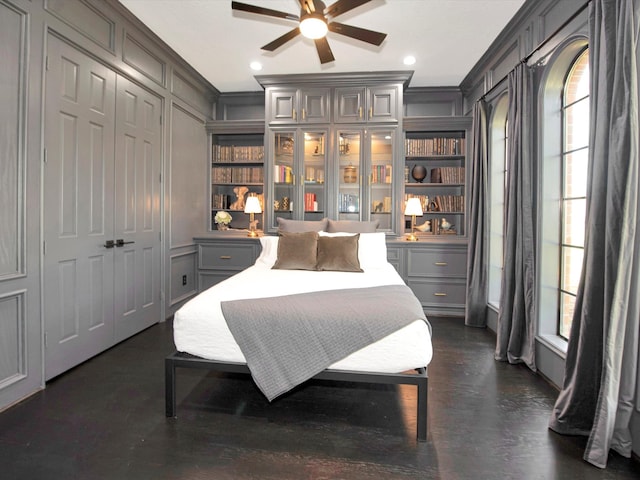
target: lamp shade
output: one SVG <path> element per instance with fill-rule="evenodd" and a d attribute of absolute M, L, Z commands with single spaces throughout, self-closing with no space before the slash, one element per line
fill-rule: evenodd
<path fill-rule="evenodd" d="M 249 196 L 246 201 L 244 209 L 244 213 L 260 213 L 262 212 L 259 200 L 257 196 Z"/>
<path fill-rule="evenodd" d="M 422 216 L 423 214 L 422 206 L 419 198 L 412 197 L 407 200 L 404 213 L 406 215 L 411 215 Z"/>

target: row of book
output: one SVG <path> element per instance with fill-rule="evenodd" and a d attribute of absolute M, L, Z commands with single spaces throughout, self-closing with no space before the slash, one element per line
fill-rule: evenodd
<path fill-rule="evenodd" d="M 431 183 L 456 184 L 465 184 L 465 167 L 437 167 L 431 169 L 430 175 Z"/>
<path fill-rule="evenodd" d="M 293 171 L 292 167 L 283 165 L 274 165 L 274 183 L 293 183 Z"/>
<path fill-rule="evenodd" d="M 211 178 L 212 183 L 220 184 L 229 183 L 263 183 L 264 179 L 263 168 L 259 167 L 212 167 Z"/>
<path fill-rule="evenodd" d="M 381 200 L 372 200 L 372 208 L 371 212 L 375 214 L 376 213 L 390 213 L 392 210 L 392 202 L 390 196 L 386 196 Z"/>
<path fill-rule="evenodd" d="M 405 205 L 409 198 L 417 198 L 420 200 L 421 206 L 423 212 L 446 212 L 463 213 L 465 208 L 464 201 L 464 195 L 436 195 L 430 198 L 428 195 L 410 194 L 405 194 L 404 199 Z"/>
<path fill-rule="evenodd" d="M 212 210 L 229 210 L 238 199 L 236 195 L 220 194 L 212 194 Z M 260 193 L 261 194 L 255 194 L 258 198 L 259 202 L 261 206 L 261 209 L 264 213 L 264 194 Z"/>
<path fill-rule="evenodd" d="M 318 210 L 318 206 L 317 195 L 314 193 L 305 193 L 304 200 L 304 206 L 305 212 L 317 212 Z"/>
<path fill-rule="evenodd" d="M 254 163 L 264 162 L 264 146 L 241 146 L 213 145 L 213 157 L 215 162 L 225 163 L 238 162 L 256 162 Z"/>
<path fill-rule="evenodd" d="M 465 138 L 438 137 L 440 138 L 425 138 L 415 139 L 409 138 L 405 140 L 405 156 L 421 156 L 452 155 L 465 155 Z"/>
<path fill-rule="evenodd" d="M 383 183 L 390 184 L 392 181 L 392 165 L 372 165 L 372 183 L 377 184 Z"/>
<path fill-rule="evenodd" d="M 350 213 L 359 212 L 359 199 L 358 195 L 352 194 L 339 194 L 338 199 L 338 206 L 339 212 L 344 213 Z"/>

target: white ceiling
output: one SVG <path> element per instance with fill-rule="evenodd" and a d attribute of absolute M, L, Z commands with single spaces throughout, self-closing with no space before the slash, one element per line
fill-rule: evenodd
<path fill-rule="evenodd" d="M 334 62 L 320 65 L 314 43 L 300 35 L 274 52 L 264 52 L 260 48 L 295 27 L 296 22 L 231 10 L 231 0 L 121 0 L 119 1 L 189 63 L 220 92 L 256 91 L 262 89 L 253 75 L 414 70 L 410 87 L 437 86 L 458 86 L 509 21 L 523 4 L 525 0 L 373 0 L 336 18 L 340 22 L 389 34 L 381 46 L 377 47 L 330 32 L 327 37 L 335 58 Z M 241 0 L 245 3 L 299 15 L 299 0 Z M 405 66 L 402 59 L 407 55 L 414 55 L 418 61 L 412 66 Z M 249 64 L 254 61 L 262 62 L 264 68 L 258 72 L 250 70 Z M 336 0 L 325 0 L 327 6 Z"/>

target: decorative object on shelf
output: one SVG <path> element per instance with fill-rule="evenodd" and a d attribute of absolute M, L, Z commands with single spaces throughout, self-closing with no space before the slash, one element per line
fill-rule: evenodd
<path fill-rule="evenodd" d="M 289 211 L 290 209 L 290 201 L 289 197 L 283 197 L 280 202 L 280 210 L 285 211 Z"/>
<path fill-rule="evenodd" d="M 217 225 L 218 230 L 229 230 L 229 225 L 232 220 L 232 216 L 228 212 L 224 211 L 218 211 L 215 216 L 214 220 Z"/>
<path fill-rule="evenodd" d="M 254 214 L 258 213 L 262 213 L 262 210 L 259 199 L 255 194 L 250 194 L 246 201 L 244 208 L 244 213 L 250 213 L 249 230 L 248 237 L 257 237 L 258 235 L 256 229 L 258 221 L 254 219 Z"/>
<path fill-rule="evenodd" d="M 245 196 L 249 190 L 247 186 L 237 186 L 233 190 L 237 197 L 235 202 L 231 204 L 230 209 L 233 210 L 244 210 L 245 202 Z"/>
<path fill-rule="evenodd" d="M 415 229 L 421 232 L 431 232 L 431 222 L 432 221 L 428 220 L 423 223 L 423 224 L 415 226 Z"/>
<path fill-rule="evenodd" d="M 422 183 L 422 181 L 426 178 L 427 172 L 427 170 L 423 165 L 415 164 L 411 171 L 411 175 L 417 182 Z"/>
<path fill-rule="evenodd" d="M 431 174 L 430 181 L 432 183 L 442 183 L 442 172 L 440 168 L 436 167 L 431 170 Z"/>
<path fill-rule="evenodd" d="M 441 220 L 440 225 L 441 229 L 445 231 L 447 231 L 451 229 L 452 228 L 452 224 L 451 223 L 447 221 L 447 219 L 443 217 Z"/>
<path fill-rule="evenodd" d="M 357 181 L 357 169 L 354 165 L 349 165 L 344 168 L 344 176 L 343 178 L 345 183 L 356 183 Z"/>
<path fill-rule="evenodd" d="M 406 239 L 408 241 L 417 241 L 417 238 L 414 232 L 416 216 L 422 216 L 423 214 L 421 203 L 419 198 L 409 198 L 406 203 L 405 208 L 404 215 L 411 215 L 411 231 L 409 235 Z"/>

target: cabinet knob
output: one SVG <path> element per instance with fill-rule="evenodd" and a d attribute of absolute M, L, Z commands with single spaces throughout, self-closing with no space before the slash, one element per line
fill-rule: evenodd
<path fill-rule="evenodd" d="M 228 260 L 232 258 L 231 255 L 221 255 L 219 258 L 222 260 Z"/>
<path fill-rule="evenodd" d="M 372 118 L 373 116 L 373 109 L 371 106 L 369 109 L 369 118 Z"/>
<path fill-rule="evenodd" d="M 363 109 L 364 108 L 360 107 L 358 109 L 358 115 L 361 120 L 363 117 Z"/>
<path fill-rule="evenodd" d="M 297 114 L 295 108 L 294 110 L 293 108 L 292 113 L 293 120 L 296 120 L 297 118 Z"/>
<path fill-rule="evenodd" d="M 439 266 L 446 266 L 449 264 L 446 262 L 435 262 L 434 265 Z"/>
<path fill-rule="evenodd" d="M 306 118 L 306 113 L 305 109 L 302 109 L 302 120 L 305 120 Z"/>

